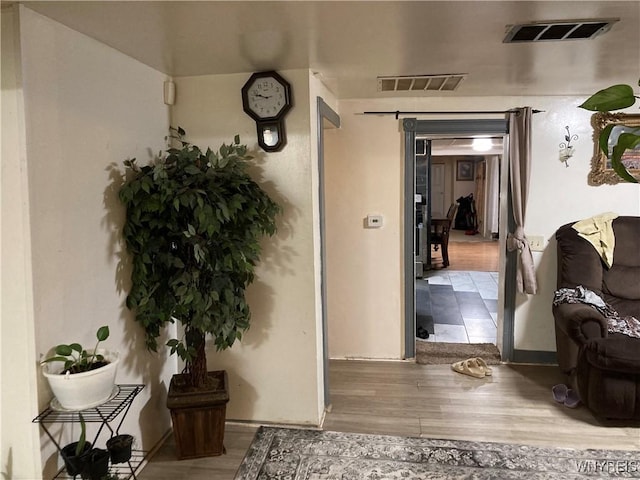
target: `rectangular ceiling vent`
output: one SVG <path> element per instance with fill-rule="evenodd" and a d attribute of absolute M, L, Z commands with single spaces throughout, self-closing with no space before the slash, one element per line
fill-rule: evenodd
<path fill-rule="evenodd" d="M 507 34 L 503 42 L 509 43 L 556 41 L 587 39 L 592 39 L 608 31 L 620 19 L 592 19 L 590 20 L 571 20 L 540 22 L 532 22 L 527 24 L 511 25 L 507 26 Z"/>
<path fill-rule="evenodd" d="M 392 91 L 455 91 L 468 74 L 448 74 L 446 75 L 432 75 L 410 76 L 397 76 L 377 77 L 377 89 L 379 92 Z"/>

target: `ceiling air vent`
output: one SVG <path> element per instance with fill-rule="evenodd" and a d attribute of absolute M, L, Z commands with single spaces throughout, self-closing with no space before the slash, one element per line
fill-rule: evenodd
<path fill-rule="evenodd" d="M 429 75 L 413 76 L 377 77 L 378 91 L 384 92 L 385 91 L 452 91 L 456 90 L 465 78 L 467 74 L 448 74 L 446 75 Z"/>
<path fill-rule="evenodd" d="M 540 22 L 507 26 L 508 31 L 503 43 L 537 42 L 546 41 L 556 41 L 586 39 L 592 39 L 602 34 L 607 32 L 618 19 L 594 19 L 590 20 L 571 20 Z"/>

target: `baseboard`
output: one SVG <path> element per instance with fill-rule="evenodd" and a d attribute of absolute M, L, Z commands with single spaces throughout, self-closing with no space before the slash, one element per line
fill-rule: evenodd
<path fill-rule="evenodd" d="M 545 351 L 523 350 L 515 349 L 513 351 L 512 363 L 542 364 L 558 365 L 557 352 Z"/>

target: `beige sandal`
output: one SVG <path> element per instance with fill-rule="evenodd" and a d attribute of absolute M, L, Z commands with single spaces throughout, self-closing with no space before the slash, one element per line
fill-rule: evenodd
<path fill-rule="evenodd" d="M 457 372 L 477 378 L 481 378 L 485 377 L 485 372 L 483 368 L 477 363 L 475 359 L 469 359 L 457 362 L 451 365 L 452 369 Z"/>
<path fill-rule="evenodd" d="M 481 357 L 476 357 L 474 359 L 480 367 L 484 370 L 485 374 L 485 375 L 490 376 L 492 375 L 492 370 L 487 364 Z"/>

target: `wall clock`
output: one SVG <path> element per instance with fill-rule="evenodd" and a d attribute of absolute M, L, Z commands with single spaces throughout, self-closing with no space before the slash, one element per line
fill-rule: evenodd
<path fill-rule="evenodd" d="M 289 83 L 275 71 L 253 73 L 242 88 L 243 110 L 256 121 L 258 142 L 262 149 L 269 152 L 280 151 L 286 143 L 286 137 L 284 117 L 292 106 L 291 88 Z"/>

